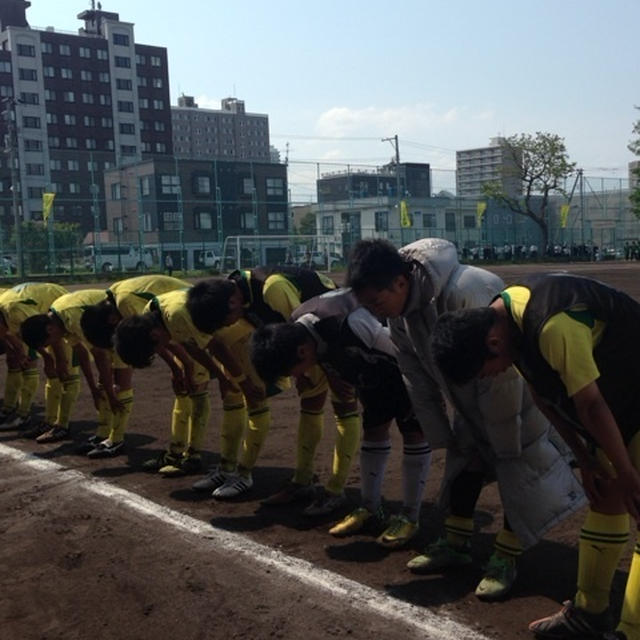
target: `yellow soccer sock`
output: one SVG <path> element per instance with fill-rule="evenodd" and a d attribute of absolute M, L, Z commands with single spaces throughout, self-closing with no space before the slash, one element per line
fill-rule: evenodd
<path fill-rule="evenodd" d="M 637 537 L 626 586 L 622 610 L 618 627 L 619 630 L 625 633 L 627 640 L 640 640 L 640 537 Z"/>
<path fill-rule="evenodd" d="M 171 432 L 170 453 L 179 454 L 185 450 L 189 431 L 189 422 L 191 411 L 191 400 L 188 395 L 180 394 L 175 397 L 171 421 Z"/>
<path fill-rule="evenodd" d="M 23 383 L 23 372 L 19 369 L 8 369 L 5 382 L 5 388 L 2 409 L 7 412 L 15 410 L 17 407 L 20 393 Z"/>
<path fill-rule="evenodd" d="M 22 372 L 22 387 L 20 393 L 20 401 L 18 410 L 18 414 L 23 417 L 29 415 L 33 401 L 35 395 L 38 387 L 40 378 L 38 368 L 28 368 Z"/>
<path fill-rule="evenodd" d="M 575 599 L 576 606 L 591 613 L 601 613 L 608 607 L 612 580 L 629 537 L 629 518 L 627 514 L 609 515 L 596 512 L 589 510 L 580 534 L 579 547 L 578 578 L 577 583 L 578 589 Z"/>
<path fill-rule="evenodd" d="M 497 555 L 505 559 L 514 560 L 523 553 L 523 547 L 520 541 L 514 532 L 507 529 L 503 528 L 496 537 L 494 545 L 494 550 Z"/>
<path fill-rule="evenodd" d="M 306 485 L 311 483 L 313 478 L 313 463 L 316 450 L 322 436 L 324 420 L 324 411 L 314 412 L 313 411 L 301 410 L 299 420 L 297 442 L 297 448 L 296 469 L 293 477 L 293 481 L 299 484 Z"/>
<path fill-rule="evenodd" d="M 359 414 L 355 413 L 342 416 L 335 415 L 337 432 L 333 458 L 332 473 L 330 478 L 326 485 L 327 491 L 334 494 L 339 494 L 343 491 L 352 463 L 358 452 L 360 440 L 361 420 Z"/>
<path fill-rule="evenodd" d="M 60 401 L 56 424 L 63 428 L 68 429 L 70 418 L 72 410 L 80 390 L 80 376 L 74 372 L 69 379 L 62 383 L 62 393 Z"/>
<path fill-rule="evenodd" d="M 52 425 L 56 422 L 62 395 L 62 384 L 58 378 L 47 378 L 45 385 L 45 423 Z"/>
<path fill-rule="evenodd" d="M 451 515 L 446 518 L 444 525 L 446 540 L 452 547 L 462 547 L 467 546 L 470 542 L 474 529 L 473 519 Z"/>
<path fill-rule="evenodd" d="M 244 397 L 241 393 L 238 394 L 230 393 L 224 397 L 223 404 L 223 413 L 221 429 L 221 435 L 220 466 L 223 471 L 231 472 L 236 470 L 239 449 L 247 424 L 248 417 Z"/>
<path fill-rule="evenodd" d="M 200 451 L 203 447 L 210 414 L 210 395 L 208 390 L 195 393 L 190 395 L 191 403 L 189 449 L 193 451 Z"/>
<path fill-rule="evenodd" d="M 269 405 L 263 405 L 262 407 L 249 411 L 248 420 L 248 427 L 245 439 L 242 444 L 242 453 L 239 466 L 246 472 L 250 472 L 255 465 L 270 427 L 271 419 L 271 413 Z"/>
<path fill-rule="evenodd" d="M 98 407 L 98 421 L 96 433 L 97 436 L 102 439 L 109 437 L 111 431 L 113 419 L 113 415 L 108 401 L 105 396 L 99 400 Z"/>
<path fill-rule="evenodd" d="M 126 389 L 119 392 L 116 397 L 123 405 L 123 409 L 113 415 L 113 419 L 111 431 L 109 435 L 109 440 L 115 444 L 124 440 L 124 435 L 126 431 L 133 406 L 133 389 Z"/>

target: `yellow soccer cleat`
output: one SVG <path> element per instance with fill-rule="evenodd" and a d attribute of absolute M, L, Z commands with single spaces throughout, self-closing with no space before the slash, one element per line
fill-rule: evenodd
<path fill-rule="evenodd" d="M 375 541 L 380 545 L 387 548 L 398 548 L 403 546 L 413 538 L 418 533 L 419 527 L 418 522 L 412 522 L 405 516 L 401 514 L 392 517 L 387 528 Z"/>

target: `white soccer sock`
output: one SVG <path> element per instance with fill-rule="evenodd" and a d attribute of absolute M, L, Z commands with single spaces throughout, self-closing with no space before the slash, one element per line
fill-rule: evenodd
<path fill-rule="evenodd" d="M 361 489 L 362 505 L 374 514 L 381 504 L 381 499 L 382 487 L 386 465 L 388 460 L 391 449 L 391 442 L 388 438 L 387 440 L 374 442 L 365 440 L 361 442 L 360 461 Z"/>
<path fill-rule="evenodd" d="M 422 500 L 431 461 L 432 451 L 429 443 L 423 442 L 416 444 L 404 444 L 402 466 L 403 488 L 403 513 L 413 522 L 418 522 Z"/>

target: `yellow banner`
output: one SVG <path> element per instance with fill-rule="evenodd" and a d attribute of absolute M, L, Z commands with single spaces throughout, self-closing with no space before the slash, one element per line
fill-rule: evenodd
<path fill-rule="evenodd" d="M 478 202 L 476 210 L 476 224 L 477 228 L 481 228 L 482 220 L 483 216 L 487 208 L 487 202 Z"/>
<path fill-rule="evenodd" d="M 567 227 L 569 211 L 570 211 L 570 204 L 563 204 L 560 208 L 560 212 L 561 228 L 565 228 Z"/>
<path fill-rule="evenodd" d="M 412 227 L 412 220 L 409 213 L 406 201 L 402 200 L 400 203 L 400 219 L 401 227 Z"/>
<path fill-rule="evenodd" d="M 43 221 L 48 225 L 48 219 L 50 214 L 52 210 L 53 204 L 55 197 L 56 193 L 48 193 L 44 192 L 42 196 L 43 214 Z"/>

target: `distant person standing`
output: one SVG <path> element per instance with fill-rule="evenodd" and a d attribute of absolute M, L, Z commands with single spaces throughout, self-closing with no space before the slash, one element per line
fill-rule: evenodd
<path fill-rule="evenodd" d="M 166 254 L 165 261 L 165 267 L 167 271 L 169 276 L 172 276 L 172 274 L 174 266 L 172 257 L 170 254 Z"/>

